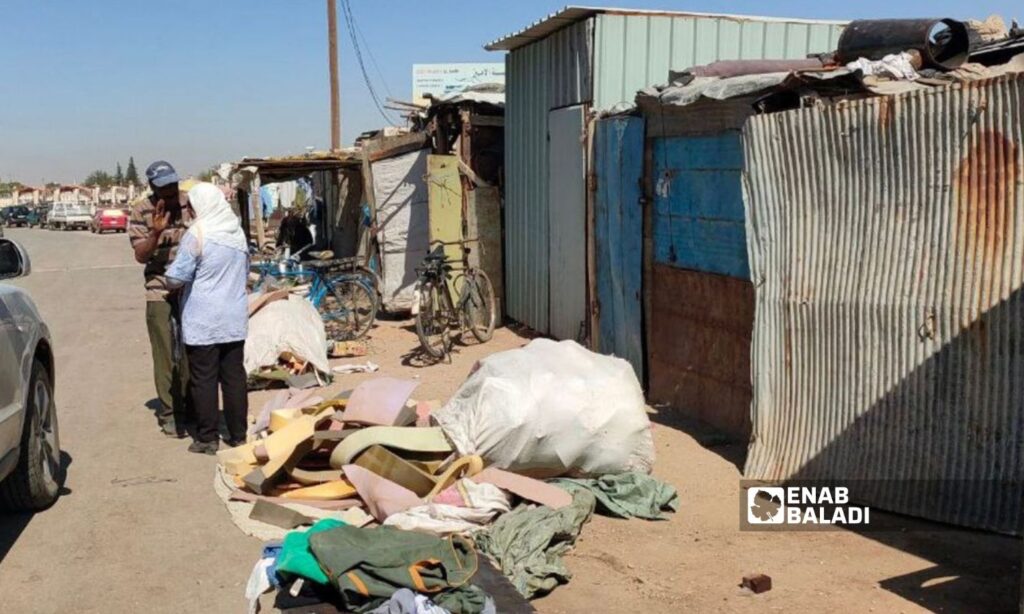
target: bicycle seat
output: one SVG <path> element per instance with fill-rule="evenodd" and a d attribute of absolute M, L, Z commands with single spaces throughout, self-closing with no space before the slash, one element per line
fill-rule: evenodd
<path fill-rule="evenodd" d="M 330 260 L 334 258 L 334 252 L 331 250 L 322 250 L 324 251 L 309 252 L 310 257 L 316 260 L 321 261 L 325 261 Z"/>

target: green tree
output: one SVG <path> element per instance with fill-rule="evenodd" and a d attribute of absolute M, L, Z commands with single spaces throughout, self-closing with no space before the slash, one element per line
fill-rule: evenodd
<path fill-rule="evenodd" d="M 125 178 L 120 162 L 116 163 L 116 170 L 113 178 L 115 185 L 124 185 Z"/>
<path fill-rule="evenodd" d="M 91 173 L 84 181 L 84 185 L 91 186 L 98 186 L 104 188 L 108 187 L 114 183 L 114 179 L 108 172 L 97 170 Z"/>
<path fill-rule="evenodd" d="M 128 184 L 139 186 L 140 182 L 138 174 L 133 157 L 130 157 L 128 165 L 126 170 L 124 179 Z"/>

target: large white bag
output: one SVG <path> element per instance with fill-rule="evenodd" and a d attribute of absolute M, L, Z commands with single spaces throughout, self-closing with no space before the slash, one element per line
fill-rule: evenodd
<path fill-rule="evenodd" d="M 567 475 L 585 477 L 634 471 L 651 472 L 654 459 L 654 448 L 642 391 L 630 363 L 620 359 L 591 352 L 572 341 L 557 342 L 538 338 L 523 348 L 495 354 L 481 361 L 479 368 L 464 383 L 448 403 L 432 415 L 461 454 L 478 454 L 490 465 L 539 478 Z"/>
<path fill-rule="evenodd" d="M 320 373 L 327 374 L 330 370 L 327 354 L 327 343 L 324 325 L 319 313 L 307 299 L 291 295 L 287 300 L 279 300 L 268 303 L 253 315 L 249 320 L 247 337 L 244 348 L 244 368 L 249 375 L 263 367 L 276 365 L 282 352 L 289 352 L 295 356 L 312 364 Z"/>

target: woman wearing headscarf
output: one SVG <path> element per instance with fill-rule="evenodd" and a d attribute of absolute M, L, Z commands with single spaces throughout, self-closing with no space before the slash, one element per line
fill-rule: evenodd
<path fill-rule="evenodd" d="M 165 274 L 171 286 L 184 286 L 181 321 L 189 365 L 191 390 L 198 422 L 189 452 L 215 454 L 219 448 L 218 431 L 218 386 L 223 395 L 225 420 L 229 434 L 228 445 L 235 446 L 245 442 L 248 406 L 243 356 L 248 322 L 246 284 L 249 267 L 248 244 L 239 222 L 220 189 L 209 183 L 198 183 L 188 191 L 189 204 L 194 213 L 194 220 L 181 241 L 176 259 Z"/>

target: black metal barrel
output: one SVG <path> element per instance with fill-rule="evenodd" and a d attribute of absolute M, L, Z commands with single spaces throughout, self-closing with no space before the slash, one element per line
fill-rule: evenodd
<path fill-rule="evenodd" d="M 913 49 L 921 52 L 924 67 L 945 70 L 954 70 L 967 60 L 970 46 L 967 28 L 964 23 L 951 19 L 928 18 L 920 19 L 856 20 L 849 23 L 841 35 L 838 46 L 838 60 L 842 63 L 852 62 L 862 57 L 871 60 L 878 60 L 887 55 Z"/>

